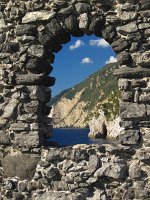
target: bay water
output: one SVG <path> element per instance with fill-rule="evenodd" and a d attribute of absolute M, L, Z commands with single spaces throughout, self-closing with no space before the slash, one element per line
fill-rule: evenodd
<path fill-rule="evenodd" d="M 56 142 L 60 148 L 61 147 L 70 146 L 78 144 L 101 144 L 112 143 L 117 142 L 108 139 L 96 138 L 98 139 L 90 138 L 88 137 L 89 129 L 73 128 L 55 128 L 52 137 L 47 140 L 51 142 Z"/>

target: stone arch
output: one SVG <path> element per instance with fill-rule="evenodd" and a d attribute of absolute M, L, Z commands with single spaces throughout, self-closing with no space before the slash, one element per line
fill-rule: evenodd
<path fill-rule="evenodd" d="M 1 100 L 2 104 L 1 115 L 1 125 L 3 133 L 0 139 L 0 144 L 30 147 L 37 147 L 43 143 L 43 138 L 49 131 L 46 125 L 48 119 L 46 116 L 49 112 L 49 108 L 45 106 L 50 97 L 50 92 L 47 87 L 54 84 L 55 78 L 47 76 L 52 70 L 52 66 L 48 65 L 54 62 L 54 54 L 61 50 L 63 44 L 67 43 L 70 39 L 71 35 L 78 37 L 84 34 L 94 34 L 99 37 L 103 37 L 112 47 L 116 53 L 120 69 L 114 73 L 119 79 L 119 86 L 122 91 L 122 101 L 120 113 L 122 120 L 121 126 L 125 128 L 120 137 L 121 144 L 137 144 L 140 137 L 139 133 L 140 126 L 149 127 L 149 110 L 147 89 L 149 82 L 149 56 L 148 37 L 149 35 L 147 15 L 148 15 L 147 9 L 149 5 L 146 1 L 103 1 L 104 0 L 96 1 L 44 1 L 40 0 L 36 3 L 31 1 L 16 1 L 10 0 L 8 3 L 2 2 L 0 9 L 1 9 L 0 39 L 1 43 L 0 49 L 1 63 Z"/>
<path fill-rule="evenodd" d="M 0 167 L 2 164 L 2 170 L 0 170 L 0 198 L 9 199 L 49 199 L 50 196 L 55 199 L 84 199 L 94 194 L 93 200 L 98 198 L 115 200 L 118 199 L 149 199 L 150 194 L 149 187 L 149 160 L 150 156 L 149 151 L 149 142 L 146 141 L 146 135 L 149 136 L 149 130 L 145 135 L 143 139 L 145 143 L 142 147 L 133 148 L 140 140 L 140 128 L 150 128 L 150 97 L 149 93 L 150 89 L 150 71 L 149 67 L 150 59 L 149 38 L 150 34 L 149 27 L 149 18 L 150 0 L 144 0 L 60 0 L 33 0 L 35 1 L 13 0 L 7 1 L 1 0 L 0 5 Z M 121 126 L 125 129 L 120 135 L 120 142 L 126 146 L 118 145 L 114 146 L 110 145 L 71 147 L 59 149 L 43 147 L 43 137 L 50 132 L 47 128 L 49 108 L 45 106 L 51 96 L 48 87 L 54 84 L 55 79 L 48 76 L 52 69 L 49 64 L 54 62 L 54 52 L 60 51 L 62 45 L 70 40 L 70 34 L 81 37 L 84 33 L 89 34 L 95 33 L 96 36 L 101 36 L 109 42 L 116 53 L 120 67 L 115 73 L 119 80 L 119 86 L 122 92 L 122 100 L 120 114 L 122 118 Z M 35 198 L 35 193 L 40 197 Z M 95 194 L 90 193 L 91 189 Z M 51 190 L 47 194 L 46 190 Z"/>

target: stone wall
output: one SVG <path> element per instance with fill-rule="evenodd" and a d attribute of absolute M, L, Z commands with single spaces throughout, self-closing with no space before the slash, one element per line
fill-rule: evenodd
<path fill-rule="evenodd" d="M 119 87 L 122 92 L 122 100 L 120 114 L 122 120 L 121 125 L 124 129 L 120 134 L 120 143 L 124 145 L 129 145 L 130 151 L 133 145 L 140 145 L 135 147 L 135 153 L 140 152 L 136 163 L 128 150 L 123 154 L 119 148 L 115 151 L 118 157 L 114 154 L 114 159 L 107 154 L 103 154 L 104 160 L 99 158 L 99 162 L 103 167 L 98 166 L 101 170 L 90 175 L 83 181 L 82 176 L 80 185 L 80 177 L 75 163 L 79 164 L 79 172 L 85 171 L 88 166 L 88 158 L 84 158 L 84 150 L 77 150 L 77 156 L 82 157 L 81 167 L 78 161 L 71 157 L 68 163 L 73 162 L 74 169 L 73 171 L 81 188 L 87 188 L 87 193 L 92 184 L 97 184 L 92 187 L 102 187 L 102 193 L 98 195 L 111 195 L 110 188 L 119 188 L 115 190 L 118 195 L 125 191 L 122 187 L 127 189 L 129 197 L 124 196 L 124 199 L 149 199 L 148 187 L 149 181 L 148 175 L 146 169 L 149 169 L 149 155 L 148 151 L 149 147 L 150 123 L 150 71 L 149 67 L 150 61 L 150 29 L 149 16 L 150 4 L 149 0 L 68 0 L 33 0 L 35 1 L 13 0 L 7 1 L 1 0 L 0 3 L 0 146 L 0 158 L 2 166 L 0 173 L 0 188 L 2 199 L 26 199 L 21 193 L 30 195 L 31 191 L 38 188 L 34 185 L 40 181 L 30 182 L 26 193 L 17 186 L 17 179 L 19 181 L 33 177 L 39 159 L 43 156 L 41 146 L 44 145 L 44 138 L 50 136 L 51 131 L 48 125 L 52 121 L 47 117 L 51 109 L 45 105 L 51 99 L 51 92 L 48 88 L 55 83 L 55 78 L 48 76 L 53 69 L 51 65 L 54 62 L 55 54 L 61 50 L 62 45 L 70 41 L 72 35 L 77 37 L 86 34 L 90 35 L 94 33 L 97 37 L 102 37 L 109 42 L 116 54 L 120 67 L 115 73 L 119 80 Z M 54 189 L 55 184 L 51 183 L 55 177 L 54 175 L 60 174 L 60 169 L 49 169 L 51 165 L 58 168 L 60 158 L 56 156 L 54 162 L 48 160 L 43 167 L 43 174 L 46 168 L 50 170 L 49 175 L 45 174 L 41 180 L 45 186 L 46 190 Z M 132 174 L 135 165 L 140 167 L 137 177 Z M 72 192 L 76 190 L 76 182 L 72 182 L 73 189 L 68 189 L 68 183 L 65 189 Z M 125 174 L 125 166 L 129 166 L 128 161 L 134 162 L 130 172 L 130 167 Z M 114 171 L 115 177 L 111 174 L 112 165 L 116 167 Z M 62 181 L 63 175 L 57 177 L 56 181 Z M 71 198 L 82 199 L 80 197 L 64 197 L 64 199 Z M 135 188 L 139 188 L 140 194 L 136 194 Z M 83 189 L 77 191 L 82 195 L 85 190 Z M 111 199 L 117 199 L 118 197 L 112 194 Z M 105 189 L 105 181 L 106 181 L 109 189 Z M 20 174 L 25 166 L 24 175 Z M 20 179 L 13 178 L 11 179 L 6 177 L 20 177 Z M 54 190 L 63 190 L 60 182 L 60 188 Z M 104 199 L 109 199 L 109 197 L 97 197 Z M 90 176 L 92 179 L 88 182 L 86 182 Z M 26 188 L 22 182 L 20 186 Z M 89 152 L 93 148 L 89 146 Z M 29 178 L 27 172 L 31 172 Z M 67 158 L 61 157 L 62 161 Z M 65 168 L 61 171 L 66 173 Z M 90 159 L 98 160 L 94 157 Z M 146 168 L 141 169 L 142 165 Z M 126 177 L 122 176 L 122 172 Z M 143 172 L 143 176 L 139 178 Z M 69 149 L 67 155 L 69 156 Z M 7 169 L 9 166 L 11 170 Z M 100 178 L 107 177 L 106 179 Z"/>
<path fill-rule="evenodd" d="M 1 1 L 0 28 L 0 110 L 0 144 L 32 148 L 37 147 L 43 144 L 43 138 L 48 136 L 51 131 L 47 125 L 51 122 L 47 117 L 51 109 L 45 105 L 50 99 L 51 93 L 48 87 L 55 83 L 55 78 L 48 76 L 53 68 L 49 65 L 54 62 L 55 54 L 62 49 L 62 45 L 70 41 L 72 35 L 77 37 L 86 34 L 90 35 L 94 34 L 99 37 L 102 37 L 109 42 L 116 53 L 120 68 L 114 73 L 119 79 L 119 86 L 122 91 L 122 101 L 120 113 L 122 120 L 121 126 L 125 129 L 120 136 L 120 140 L 122 144 L 137 144 L 140 138 L 140 127 L 144 127 L 149 128 L 150 109 L 149 102 L 150 98 L 149 91 L 150 82 L 149 81 L 150 72 L 149 67 L 150 59 L 149 42 L 150 29 L 149 16 L 149 1 L 145 0 L 138 1 L 134 0 L 102 1 L 104 0 L 80 1 L 68 1 L 62 0 L 46 1 L 42 0 L 30 1 L 7 1 Z"/>
<path fill-rule="evenodd" d="M 42 200 L 117 200 L 146 200 L 150 199 L 150 165 L 150 151 L 146 151 L 145 149 L 140 149 L 136 150 L 133 148 L 121 145 L 113 144 L 112 145 L 107 144 L 103 145 L 77 145 L 72 147 L 60 148 L 43 148 L 40 155 L 22 154 L 19 152 L 11 152 L 2 160 L 2 165 L 7 176 L 0 170 L 0 175 L 3 181 L 1 181 L 1 195 L 4 199 L 23 200 L 21 199 Z"/>

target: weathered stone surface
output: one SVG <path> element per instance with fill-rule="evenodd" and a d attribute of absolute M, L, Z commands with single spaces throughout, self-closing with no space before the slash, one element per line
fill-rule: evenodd
<path fill-rule="evenodd" d="M 49 200 L 49 197 L 51 197 L 51 200 L 57 200 L 55 199 L 60 200 L 85 200 L 85 197 L 82 195 L 78 193 L 69 193 L 69 194 L 61 192 L 53 192 L 48 191 L 48 192 L 43 193 L 45 194 L 39 194 L 32 200 Z"/>
<path fill-rule="evenodd" d="M 146 151 L 146 149 L 138 149 L 136 153 L 135 158 L 138 158 L 140 161 L 145 162 L 149 161 L 150 157 L 150 152 Z"/>
<path fill-rule="evenodd" d="M 60 43 L 54 38 L 54 36 L 46 31 L 41 31 L 40 33 L 39 31 L 38 40 L 41 44 L 43 47 L 44 48 L 49 49 L 53 52 L 57 52 L 56 53 L 62 49 L 60 48 L 62 48 Z"/>
<path fill-rule="evenodd" d="M 126 130 L 127 129 L 131 129 L 135 127 L 136 126 L 136 122 L 135 125 L 133 121 L 126 121 L 122 120 L 120 123 L 121 128 L 122 127 Z"/>
<path fill-rule="evenodd" d="M 147 105 L 146 107 L 147 115 L 150 116 L 150 105 Z"/>
<path fill-rule="evenodd" d="M 137 14 L 137 13 L 132 11 L 128 12 L 124 11 L 125 12 L 120 13 L 119 18 L 123 21 L 130 21 L 136 18 Z"/>
<path fill-rule="evenodd" d="M 122 161 L 124 160 L 120 160 L 118 159 L 117 161 L 117 158 L 113 158 L 110 162 L 105 163 L 102 167 L 95 172 L 94 176 L 97 177 L 108 177 L 106 176 L 116 179 L 124 179 L 127 175 L 127 168 L 124 162 Z"/>
<path fill-rule="evenodd" d="M 132 22 L 128 24 L 120 27 L 117 27 L 117 30 L 120 34 L 125 35 L 126 35 L 130 33 L 136 32 L 138 29 L 138 28 L 135 22 L 134 23 Z"/>
<path fill-rule="evenodd" d="M 93 18 L 89 27 L 89 29 L 91 32 L 92 33 L 93 33 L 97 36 L 101 36 L 102 32 L 102 29 L 105 23 L 105 19 L 102 17 L 98 17 L 100 18 Z"/>
<path fill-rule="evenodd" d="M 33 45 L 29 47 L 28 52 L 29 55 L 32 56 L 36 57 L 41 58 L 44 56 L 44 49 L 42 45 Z"/>
<path fill-rule="evenodd" d="M 150 28 L 150 24 L 148 23 L 142 23 L 138 25 L 138 28 L 141 29 L 146 29 Z"/>
<path fill-rule="evenodd" d="M 111 43 L 114 41 L 115 41 L 115 39 L 117 34 L 115 28 L 113 26 L 109 25 L 109 26 L 104 27 L 102 31 L 102 35 L 105 40 Z M 114 45 L 117 46 L 117 44 Z"/>
<path fill-rule="evenodd" d="M 150 102 L 150 94 L 144 94 L 140 95 L 139 101 L 144 102 Z"/>
<path fill-rule="evenodd" d="M 30 127 L 28 123 L 12 123 L 10 126 L 11 130 L 16 131 L 29 131 L 30 129 Z"/>
<path fill-rule="evenodd" d="M 89 169 L 91 172 L 95 172 L 100 166 L 100 161 L 98 157 L 94 155 L 91 155 L 89 159 L 89 161 L 88 165 Z"/>
<path fill-rule="evenodd" d="M 122 100 L 125 101 L 129 102 L 133 100 L 133 93 L 129 91 L 125 91 L 127 92 L 122 92 Z"/>
<path fill-rule="evenodd" d="M 90 5 L 85 3 L 80 3 L 80 2 L 76 4 L 75 5 L 76 10 L 79 14 L 86 13 L 89 11 L 90 11 Z"/>
<path fill-rule="evenodd" d="M 138 78 L 149 77 L 150 75 L 150 70 L 149 68 L 135 67 L 136 68 L 127 67 L 126 65 L 118 69 L 114 70 L 114 75 L 121 78 L 132 78 L 130 77 L 134 78 Z"/>
<path fill-rule="evenodd" d="M 16 134 L 15 137 L 14 141 L 12 141 L 15 146 L 24 147 L 30 148 L 37 147 L 40 145 L 39 132 L 33 131 L 35 132 L 31 131 L 33 132 L 25 133 L 24 132 L 22 133 Z"/>
<path fill-rule="evenodd" d="M 30 72 L 35 72 L 39 73 L 46 72 L 49 74 L 53 69 L 52 65 L 51 67 L 50 64 L 47 62 L 45 62 L 39 59 L 31 59 L 33 58 L 29 59 L 27 62 L 26 67 Z"/>
<path fill-rule="evenodd" d="M 149 66 L 150 64 L 150 51 L 147 51 L 143 53 L 138 53 L 132 54 L 132 57 L 136 64 L 141 66 L 144 67 Z"/>
<path fill-rule="evenodd" d="M 59 13 L 63 15 L 75 14 L 76 13 L 75 10 L 74 6 L 70 5 L 70 6 L 66 8 L 62 8 Z"/>
<path fill-rule="evenodd" d="M 135 162 L 132 163 L 129 168 L 129 175 L 131 178 L 132 179 L 136 179 L 141 178 L 143 173 L 142 172 L 141 168 L 139 167 L 139 163 L 135 161 Z"/>
<path fill-rule="evenodd" d="M 135 182 L 134 183 L 133 187 L 134 186 L 135 189 L 136 187 L 135 192 L 135 198 L 139 199 L 143 199 L 147 197 L 148 196 L 149 196 L 148 192 L 149 194 L 149 191 L 146 187 L 146 182 L 142 180 L 140 180 Z"/>
<path fill-rule="evenodd" d="M 150 2 L 147 0 L 141 0 L 141 7 L 144 9 L 149 9 L 150 5 Z"/>
<path fill-rule="evenodd" d="M 129 48 L 130 46 L 130 45 L 127 40 L 126 40 L 122 38 L 117 39 L 119 40 L 114 41 L 111 45 L 114 50 L 114 51 L 119 52 L 120 52 Z"/>
<path fill-rule="evenodd" d="M 146 116 L 146 106 L 144 104 L 130 103 L 124 103 L 126 102 L 122 103 L 120 107 L 121 111 L 121 117 L 126 118 L 141 118 Z"/>
<path fill-rule="evenodd" d="M 4 113 L 2 116 L 2 118 L 6 119 L 11 117 L 17 114 L 16 111 L 17 113 L 16 109 L 18 104 L 19 104 L 18 100 L 14 99 L 13 99 L 11 100 L 10 100 L 8 104 L 5 106 Z"/>
<path fill-rule="evenodd" d="M 140 141 L 140 134 L 139 130 L 125 130 L 121 131 L 121 132 L 119 136 L 119 140 L 121 144 L 126 145 L 137 145 Z"/>
<path fill-rule="evenodd" d="M 86 29 L 87 31 L 89 21 L 87 13 L 82 13 L 84 14 L 80 14 L 79 19 L 79 28 L 82 30 L 86 32 Z"/>
<path fill-rule="evenodd" d="M 33 22 L 46 21 L 52 19 L 55 15 L 56 13 L 52 11 L 47 11 L 43 10 L 43 11 L 30 12 L 26 13 L 26 14 L 22 19 L 22 23 L 29 23 Z"/>
<path fill-rule="evenodd" d="M 130 82 L 126 79 L 120 78 L 118 82 L 118 86 L 120 90 L 125 90 L 129 89 L 130 85 Z M 115 72 L 116 74 L 116 71 Z"/>
<path fill-rule="evenodd" d="M 41 85 L 41 83 L 46 85 L 44 86 L 52 85 L 50 86 L 54 85 L 55 81 L 55 78 L 53 77 L 46 77 L 44 73 L 39 74 L 35 74 L 29 73 L 30 74 L 22 75 L 18 75 L 16 76 L 16 80 L 15 80 L 17 85 Z"/>
<path fill-rule="evenodd" d="M 64 21 L 65 27 L 67 30 L 69 32 L 74 36 L 78 37 L 83 36 L 83 32 L 79 29 L 79 24 L 77 20 L 75 15 L 71 15 L 66 18 L 65 19 L 65 23 Z"/>
<path fill-rule="evenodd" d="M 28 36 L 36 36 L 37 32 L 36 25 L 31 25 L 28 24 L 24 25 L 20 25 L 16 27 L 16 35 L 19 36 L 23 36 L 24 34 Z"/>
<path fill-rule="evenodd" d="M 18 41 L 22 44 L 29 43 L 35 41 L 36 38 L 33 36 L 29 36 L 23 35 L 25 36 L 18 37 Z"/>
<path fill-rule="evenodd" d="M 46 173 L 46 177 L 51 180 L 55 180 L 59 179 L 59 174 L 60 176 L 59 171 L 57 168 L 50 167 L 52 168 L 48 169 L 48 171 Z"/>
<path fill-rule="evenodd" d="M 2 160 L 2 164 L 4 171 L 8 178 L 9 177 L 13 177 L 18 176 L 19 178 L 26 179 L 32 179 L 33 176 L 35 172 L 37 164 L 39 160 L 39 156 L 35 155 L 25 154 L 15 153 L 17 154 L 12 154 L 8 155 Z"/>
<path fill-rule="evenodd" d="M 117 60 L 120 65 L 129 65 L 130 66 L 132 62 L 132 58 L 130 54 L 128 53 L 130 52 L 121 52 L 121 53 L 117 55 Z"/>
<path fill-rule="evenodd" d="M 18 188 L 19 192 L 25 192 L 27 189 L 27 181 L 21 181 L 19 182 L 18 183 Z"/>
<path fill-rule="evenodd" d="M 68 34 L 65 30 L 56 19 L 52 19 L 50 23 L 47 24 L 47 28 L 54 36 L 59 42 L 64 44 L 70 41 L 71 38 L 69 32 Z"/>
<path fill-rule="evenodd" d="M 4 131 L 0 131 L 0 144 L 3 145 L 9 145 L 10 143 L 10 139 L 9 134 Z"/>

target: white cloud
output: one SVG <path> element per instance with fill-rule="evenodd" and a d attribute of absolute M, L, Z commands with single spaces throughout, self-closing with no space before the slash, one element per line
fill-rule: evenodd
<path fill-rule="evenodd" d="M 83 58 L 81 62 L 82 64 L 86 64 L 93 63 L 92 59 L 87 57 Z"/>
<path fill-rule="evenodd" d="M 69 47 L 70 50 L 73 50 L 85 45 L 83 41 L 81 40 L 77 40 L 75 43 L 70 46 Z"/>
<path fill-rule="evenodd" d="M 107 42 L 103 39 L 98 39 L 96 40 L 90 40 L 89 43 L 90 47 L 91 46 L 104 47 L 105 48 L 110 46 L 108 42 Z"/>
<path fill-rule="evenodd" d="M 113 57 L 115 56 L 110 56 L 109 60 L 106 61 L 105 64 L 113 63 L 117 62 L 117 58 Z"/>

